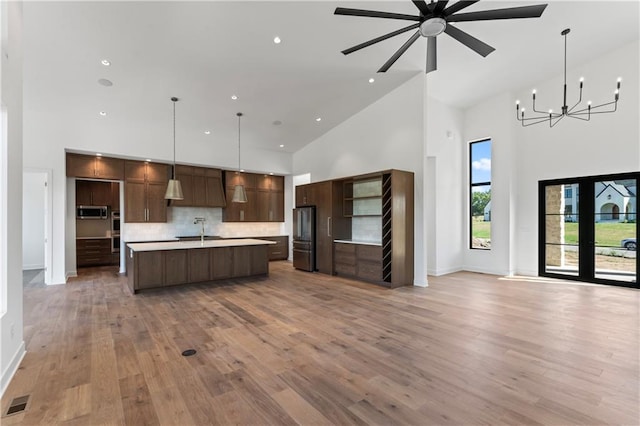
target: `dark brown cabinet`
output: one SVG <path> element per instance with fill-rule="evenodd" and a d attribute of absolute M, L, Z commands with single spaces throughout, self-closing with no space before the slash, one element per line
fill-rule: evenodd
<path fill-rule="evenodd" d="M 119 260 L 119 255 L 114 255 L 111 250 L 111 238 L 80 238 L 76 240 L 76 261 L 77 267 L 111 265 L 118 264 Z"/>
<path fill-rule="evenodd" d="M 191 283 L 268 274 L 268 254 L 267 245 L 252 245 L 248 246 L 232 246 L 146 251 L 133 251 L 128 245 L 126 250 L 128 286 L 135 294 L 138 290 Z"/>
<path fill-rule="evenodd" d="M 226 191 L 226 206 L 223 213 L 223 221 L 228 222 L 253 222 L 257 221 L 257 205 L 256 182 L 255 175 L 250 173 L 243 173 L 231 171 L 225 171 Z M 232 201 L 236 185 L 243 185 L 247 196 L 247 203 L 236 203 Z"/>
<path fill-rule="evenodd" d="M 319 273 L 334 274 L 333 261 L 334 257 L 333 244 L 334 239 L 349 239 L 351 235 L 350 223 L 342 214 L 343 192 L 343 185 L 341 181 L 325 181 L 298 186 L 296 188 L 296 207 L 316 206 L 316 268 Z"/>
<path fill-rule="evenodd" d="M 93 206 L 110 206 L 113 210 L 111 187 L 112 183 L 108 182 L 91 181 L 83 180 L 76 180 L 76 205 Z"/>
<path fill-rule="evenodd" d="M 114 211 L 119 211 L 120 209 L 120 183 L 116 182 L 111 182 L 111 209 Z"/>
<path fill-rule="evenodd" d="M 172 200 L 171 205 L 182 207 L 225 207 L 226 203 L 222 181 L 222 171 L 217 169 L 180 165 L 176 165 L 176 177 L 181 183 L 184 196 L 184 200 Z"/>
<path fill-rule="evenodd" d="M 66 174 L 68 177 L 89 178 L 112 180 L 123 180 L 125 175 L 124 168 L 125 160 L 116 158 L 67 153 L 66 158 Z"/>
<path fill-rule="evenodd" d="M 223 220 L 227 222 L 284 222 L 284 176 L 277 176 L 225 171 L 226 189 L 226 206 L 224 211 Z M 247 203 L 236 203 L 232 202 L 234 191 L 236 185 L 243 185 L 248 199 Z"/>
<path fill-rule="evenodd" d="M 364 280 L 379 283 L 382 281 L 382 247 L 374 245 L 353 244 L 343 243 L 335 243 L 335 251 L 336 255 L 335 270 L 338 275 L 351 276 Z"/>
<path fill-rule="evenodd" d="M 167 222 L 165 193 L 169 177 L 170 166 L 163 164 L 126 160 L 125 165 L 125 221 L 130 223 L 141 222 Z"/>

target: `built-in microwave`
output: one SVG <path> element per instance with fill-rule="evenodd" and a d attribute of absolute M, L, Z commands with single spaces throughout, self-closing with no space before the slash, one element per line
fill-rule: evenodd
<path fill-rule="evenodd" d="M 108 219 L 108 206 L 84 206 L 80 205 L 82 206 L 77 206 L 76 215 L 76 219 Z"/>

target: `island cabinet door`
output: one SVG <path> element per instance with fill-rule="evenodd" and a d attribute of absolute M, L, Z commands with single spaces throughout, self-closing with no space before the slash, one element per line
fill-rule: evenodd
<path fill-rule="evenodd" d="M 188 266 L 189 282 L 201 282 L 210 280 L 210 249 L 202 248 L 198 249 L 192 249 L 188 250 Z"/>
<path fill-rule="evenodd" d="M 268 246 L 264 245 L 258 246 L 250 246 L 251 260 L 250 275 L 268 274 L 268 263 L 269 259 L 268 250 Z"/>
<path fill-rule="evenodd" d="M 135 267 L 136 281 L 133 289 L 137 290 L 151 288 L 155 288 L 163 286 L 163 268 L 161 267 L 163 260 L 162 252 L 160 251 L 136 252 Z"/>
<path fill-rule="evenodd" d="M 213 248 L 209 250 L 210 256 L 210 262 L 211 266 L 210 271 L 210 279 L 213 280 L 228 278 L 232 277 L 233 269 L 233 247 L 219 247 L 217 248 Z"/>
<path fill-rule="evenodd" d="M 187 263 L 187 250 L 168 250 L 163 252 L 164 256 L 164 270 L 165 280 L 164 285 L 169 286 L 181 284 L 188 282 Z"/>

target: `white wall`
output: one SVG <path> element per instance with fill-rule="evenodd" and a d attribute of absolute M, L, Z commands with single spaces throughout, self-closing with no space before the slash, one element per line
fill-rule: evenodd
<path fill-rule="evenodd" d="M 587 122 L 565 118 L 553 128 L 543 124 L 524 128 L 516 126 L 514 131 L 516 142 L 515 166 L 517 173 L 515 194 L 517 206 L 515 238 L 515 258 L 516 272 L 529 275 L 537 275 L 537 243 L 538 237 L 537 214 L 537 184 L 539 180 L 568 177 L 587 176 L 624 172 L 640 171 L 640 94 L 639 79 L 640 43 L 636 41 L 576 68 L 568 70 L 568 103 L 577 96 L 577 80 L 583 75 L 585 79 L 584 98 L 593 101 L 593 105 L 612 100 L 616 78 L 623 76 L 618 112 L 592 116 L 591 121 Z M 561 105 L 562 76 L 558 75 L 555 79 L 536 84 L 538 103 L 548 105 Z M 509 110 L 513 108 L 516 97 L 524 104 L 530 104 L 532 86 L 519 91 L 510 99 Z"/>
<path fill-rule="evenodd" d="M 427 237 L 428 271 L 429 275 L 440 275 L 460 270 L 463 263 L 462 241 L 464 233 L 463 212 L 463 200 L 465 187 L 462 158 L 464 151 L 461 143 L 463 122 L 461 111 L 427 96 L 426 119 L 426 155 L 428 159 L 425 174 L 425 186 L 427 225 Z"/>
<path fill-rule="evenodd" d="M 22 248 L 22 110 L 22 2 L 16 1 L 8 2 L 4 1 L 0 3 L 0 37 L 2 49 L 0 63 L 0 97 L 7 114 L 7 140 L 6 151 L 2 153 L 3 174 L 0 178 L 7 184 L 0 198 L 0 208 L 7 214 L 3 216 L 1 234 L 7 249 L 2 250 L 2 265 L 0 278 L 3 290 L 6 289 L 6 309 L 0 317 L 0 391 L 3 393 L 25 353 L 23 335 Z"/>
<path fill-rule="evenodd" d="M 23 176 L 23 207 L 22 212 L 23 232 L 22 234 L 23 270 L 39 269 L 43 269 L 45 265 L 45 206 L 47 173 L 43 172 L 25 172 Z"/>
<path fill-rule="evenodd" d="M 312 182 L 390 169 L 399 169 L 414 172 L 415 196 L 415 285 L 426 285 L 426 258 L 424 238 L 423 188 L 424 138 L 423 124 L 424 110 L 424 75 L 419 75 L 409 81 L 361 111 L 293 155 L 293 170 L 295 175 L 310 173 Z"/>
<path fill-rule="evenodd" d="M 522 106 L 531 111 L 531 89 L 537 89 L 537 108 L 545 110 L 551 108 L 558 110 L 562 103 L 562 73 L 546 81 L 542 81 L 512 93 L 503 93 L 464 111 L 463 160 L 466 175 L 464 182 L 468 181 L 468 154 L 467 141 L 490 136 L 493 140 L 492 183 L 492 249 L 488 251 L 468 250 L 468 225 L 465 224 L 464 253 L 464 269 L 499 274 L 517 273 L 527 275 L 537 275 L 538 226 L 538 180 L 636 171 L 640 170 L 639 93 L 639 43 L 636 41 L 585 64 L 568 70 L 568 105 L 576 102 L 578 93 L 577 82 L 580 76 L 585 76 L 584 100 L 593 100 L 594 105 L 612 100 L 617 76 L 624 77 L 618 112 L 591 116 L 591 121 L 587 122 L 566 118 L 552 128 L 545 124 L 522 128 L 515 118 L 515 100 L 519 99 Z M 463 214 L 468 221 L 468 193 L 466 194 Z"/>

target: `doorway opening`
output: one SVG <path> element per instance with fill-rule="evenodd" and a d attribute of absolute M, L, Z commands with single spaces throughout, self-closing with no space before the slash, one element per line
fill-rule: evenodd
<path fill-rule="evenodd" d="M 41 271 L 42 275 L 38 279 L 46 284 L 51 284 L 52 277 L 51 264 L 52 255 L 50 242 L 52 237 L 51 214 L 51 206 L 52 200 L 50 183 L 52 171 L 44 169 L 25 169 L 23 173 L 23 204 L 22 215 L 23 271 Z"/>

